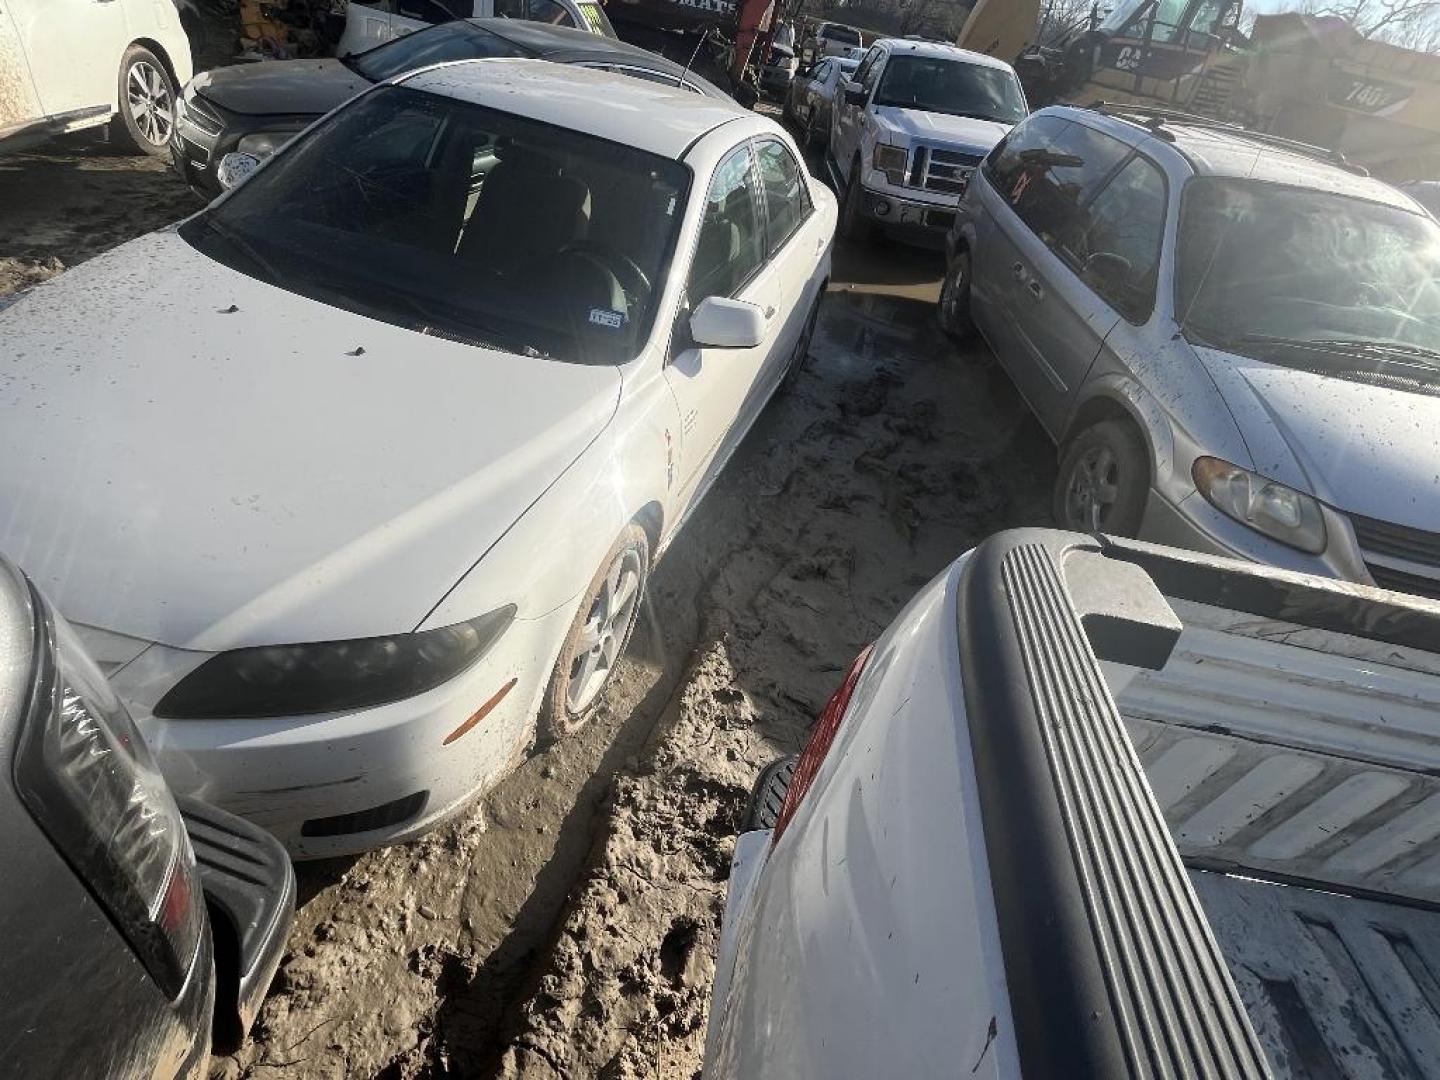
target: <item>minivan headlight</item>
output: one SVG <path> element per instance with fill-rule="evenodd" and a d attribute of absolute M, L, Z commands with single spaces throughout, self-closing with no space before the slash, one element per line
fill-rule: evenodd
<path fill-rule="evenodd" d="M 872 163 L 874 168 L 885 173 L 887 181 L 894 186 L 903 186 L 907 157 L 905 148 L 876 143 L 872 153 Z"/>
<path fill-rule="evenodd" d="M 160 718 L 202 720 L 276 717 L 370 707 L 414 696 L 440 685 L 477 662 L 511 624 L 516 608 L 510 605 L 471 620 L 423 632 L 348 640 L 241 648 L 213 655 L 178 682 L 157 704 L 153 713 Z"/>
<path fill-rule="evenodd" d="M 1311 496 L 1214 457 L 1203 456 L 1196 459 L 1192 469 L 1192 475 L 1197 488 L 1208 502 L 1228 516 L 1277 541 L 1311 554 L 1323 553 L 1327 545 L 1327 535 L 1319 503 Z"/>
<path fill-rule="evenodd" d="M 33 605 L 42 639 L 37 652 L 39 673 L 19 747 L 14 772 L 16 788 L 30 814 L 110 916 L 165 995 L 173 1000 L 183 989 L 205 931 L 202 891 L 196 871 L 195 858 L 181 814 L 137 727 L 69 626 L 57 615 L 48 623 L 43 601 Z"/>

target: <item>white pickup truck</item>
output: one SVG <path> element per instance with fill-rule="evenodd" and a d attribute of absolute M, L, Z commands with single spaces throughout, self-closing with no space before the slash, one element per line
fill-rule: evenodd
<path fill-rule="evenodd" d="M 1001 60 L 945 44 L 907 39 L 883 39 L 873 44 L 850 80 L 841 84 L 832 113 L 827 163 L 837 192 L 842 192 L 841 233 L 863 241 L 877 223 L 903 236 L 940 244 L 954 219 L 954 210 L 971 172 L 1007 131 L 1028 113 L 1025 96 L 1014 70 Z"/>
<path fill-rule="evenodd" d="M 1192 1077 L 1363 1078 L 1440 1076 L 1440 603 L 1136 542 L 1041 530 L 1017 530 L 990 539 L 930 583 L 851 669 L 801 755 L 765 772 L 736 847 L 719 951 L 705 1067 L 707 1080 L 756 1077 Z"/>

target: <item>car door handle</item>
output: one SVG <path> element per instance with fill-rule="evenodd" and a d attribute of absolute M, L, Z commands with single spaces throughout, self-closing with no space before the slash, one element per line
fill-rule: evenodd
<path fill-rule="evenodd" d="M 771 320 L 775 317 L 777 310 L 775 306 L 771 305 L 766 307 L 764 310 L 764 316 L 767 321 Z"/>
<path fill-rule="evenodd" d="M 1040 282 L 1032 279 L 1027 284 L 1027 289 L 1037 301 L 1043 300 L 1045 291 Z"/>
<path fill-rule="evenodd" d="M 1011 270 L 1012 275 L 1016 281 L 1024 283 L 1028 276 L 1025 266 L 1021 262 L 1017 262 L 1012 265 Z"/>

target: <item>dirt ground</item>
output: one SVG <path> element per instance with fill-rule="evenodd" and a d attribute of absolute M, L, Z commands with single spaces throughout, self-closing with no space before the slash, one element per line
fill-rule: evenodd
<path fill-rule="evenodd" d="M 848 663 L 923 583 L 964 550 L 997 528 L 1045 522 L 1054 455 L 1008 383 L 981 350 L 960 353 L 933 328 L 939 257 L 883 243 L 836 252 L 836 274 L 808 364 L 795 389 L 773 402 L 651 579 L 644 617 L 599 718 L 576 737 L 535 755 L 464 818 L 420 841 L 346 860 L 299 866 L 301 902 L 288 951 L 246 1048 L 214 1066 L 225 1077 L 692 1077 L 698 1075 L 716 942 L 735 828 L 755 773 L 774 756 L 795 751 Z M 191 196 L 157 162 L 70 150 L 0 159 L 0 296 L 195 209 Z"/>

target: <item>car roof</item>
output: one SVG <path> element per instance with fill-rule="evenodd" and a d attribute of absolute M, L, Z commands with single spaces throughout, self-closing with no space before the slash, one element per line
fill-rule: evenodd
<path fill-rule="evenodd" d="M 1144 141 L 1151 156 L 1173 154 L 1182 159 L 1194 175 L 1257 180 L 1360 198 L 1417 213 L 1415 201 L 1392 186 L 1325 157 L 1326 150 L 1276 144 L 1260 133 L 1251 133 L 1240 128 L 1195 118 L 1192 122 L 1166 117 L 1158 129 L 1135 117 L 1107 114 L 1096 109 L 1060 106 L 1040 111 L 1058 113 L 1109 133 L 1132 146 Z M 1157 129 L 1165 132 L 1163 137 L 1156 137 Z"/>
<path fill-rule="evenodd" d="M 681 88 L 599 70 L 561 66 L 544 59 L 486 59 L 449 62 L 397 77 L 396 84 L 504 111 L 590 134 L 670 158 L 680 158 L 695 141 L 727 122 L 754 115 L 732 100 L 699 95 Z"/>
<path fill-rule="evenodd" d="M 884 45 L 896 54 L 911 54 L 925 57 L 946 59 L 1013 72 L 1012 65 L 998 58 L 942 42 L 901 38 L 883 38 L 873 44 Z"/>
<path fill-rule="evenodd" d="M 466 20 L 544 59 L 561 63 L 607 63 L 626 64 L 673 75 L 701 88 L 715 96 L 727 96 L 711 83 L 679 64 L 655 52 L 612 38 L 573 28 L 525 20 L 493 17 Z"/>

